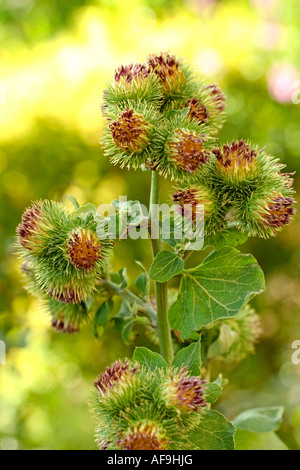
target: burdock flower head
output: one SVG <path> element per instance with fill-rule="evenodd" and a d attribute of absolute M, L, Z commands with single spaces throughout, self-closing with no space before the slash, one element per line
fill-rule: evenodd
<path fill-rule="evenodd" d="M 209 162 L 209 157 L 210 137 L 202 128 L 202 133 L 196 122 L 190 122 L 187 116 L 175 115 L 170 121 L 164 137 L 164 154 L 158 159 L 157 166 L 161 174 L 165 176 L 170 175 L 172 179 L 181 179 L 189 175 L 194 173 Z"/>
<path fill-rule="evenodd" d="M 146 147 L 149 142 L 149 125 L 142 115 L 138 114 L 132 109 L 127 109 L 119 115 L 117 120 L 113 121 L 109 126 L 113 139 L 119 148 L 129 153 L 136 152 L 141 152 Z"/>
<path fill-rule="evenodd" d="M 295 214 L 295 210 L 293 206 L 295 200 L 291 197 L 285 197 L 279 193 L 274 193 L 271 197 L 267 204 L 263 207 L 261 212 L 259 214 L 261 223 L 265 229 L 269 231 L 271 234 L 275 234 L 283 228 L 283 226 L 289 224 L 291 220 L 291 217 Z"/>
<path fill-rule="evenodd" d="M 216 132 L 222 125 L 225 118 L 224 113 L 226 102 L 226 97 L 216 83 L 211 85 L 203 85 L 199 86 L 195 95 L 188 99 L 183 107 L 188 108 L 188 117 L 196 122 L 200 125 L 205 125 L 210 127 L 211 131 Z"/>
<path fill-rule="evenodd" d="M 209 216 L 213 209 L 213 201 L 210 194 L 209 189 L 206 188 L 186 187 L 182 189 L 177 188 L 176 192 L 173 193 L 173 202 L 178 205 L 178 212 L 184 217 L 194 220 L 197 215 L 197 209 L 200 205 L 204 205 L 204 211 L 205 215 Z"/>
<path fill-rule="evenodd" d="M 257 166 L 256 161 L 258 153 L 255 149 L 251 149 L 249 144 L 242 140 L 238 141 L 234 141 L 230 144 L 225 144 L 220 148 L 216 148 L 212 151 L 216 158 L 216 171 L 226 176 L 227 179 L 237 183 L 241 181 L 254 176 L 257 172 Z"/>
<path fill-rule="evenodd" d="M 105 155 L 109 157 L 113 164 L 119 164 L 121 168 L 126 167 L 135 169 L 147 162 L 150 156 L 155 157 L 156 153 L 156 146 L 158 142 L 157 137 L 157 130 L 160 120 L 159 116 L 155 110 L 148 106 L 140 104 L 136 105 L 131 103 L 132 106 L 111 114 L 110 118 L 108 121 L 104 138 L 105 144 Z"/>
<path fill-rule="evenodd" d="M 172 197 L 174 202 L 178 207 L 177 212 L 187 220 L 191 220 L 194 222 L 204 221 L 204 235 L 210 235 L 222 229 L 226 224 L 226 218 L 227 208 L 223 205 L 221 200 L 217 197 L 216 193 L 206 186 L 198 181 L 194 184 L 181 184 L 177 187 L 176 187 Z"/>
<path fill-rule="evenodd" d="M 86 272 L 91 271 L 89 270 L 94 269 L 98 261 L 102 258 L 101 253 L 101 245 L 100 241 L 93 231 L 86 229 L 75 229 L 73 233 L 70 234 L 70 238 L 67 242 L 67 255 L 72 265 L 78 270 L 82 269 Z"/>
<path fill-rule="evenodd" d="M 51 325 L 53 329 L 57 331 L 62 333 L 73 334 L 78 332 L 82 324 L 83 324 L 88 320 L 89 310 L 87 306 L 84 302 L 75 303 L 69 302 L 71 303 L 60 302 L 52 298 L 48 298 L 44 303 L 47 313 L 49 313 L 51 317 Z"/>
<path fill-rule="evenodd" d="M 174 406 L 180 412 L 200 411 L 203 408 L 207 406 L 205 399 L 205 386 L 206 381 L 202 380 L 198 377 L 189 375 L 186 366 L 179 373 L 171 375 L 170 380 L 166 385 L 165 395 L 168 406 Z"/>
<path fill-rule="evenodd" d="M 166 52 L 157 55 L 153 54 L 149 56 L 147 64 L 151 73 L 155 74 L 160 80 L 162 84 L 164 96 L 166 101 L 171 100 L 182 100 L 187 96 L 190 90 L 189 88 L 192 77 L 191 71 L 189 70 L 188 66 L 184 64 L 182 60 Z"/>
<path fill-rule="evenodd" d="M 161 425 L 152 421 L 142 421 L 132 426 L 126 431 L 121 434 L 117 441 L 117 444 L 121 450 L 166 450 L 169 444 L 164 430 L 162 429 Z"/>
<path fill-rule="evenodd" d="M 94 291 L 106 265 L 108 255 L 112 246 L 110 240 L 100 240 L 96 233 L 97 222 L 92 212 L 81 217 L 73 213 L 64 212 L 60 218 L 56 212 L 55 217 L 51 213 L 51 229 L 43 225 L 43 232 L 38 239 L 43 241 L 42 245 L 43 249 L 27 251 L 21 255 L 29 262 L 35 283 L 41 294 L 45 294 L 58 301 L 67 304 L 76 304 L 86 300 Z"/>
<path fill-rule="evenodd" d="M 103 110 L 105 116 L 109 117 L 111 111 L 114 107 L 125 106 L 131 101 L 141 101 L 150 103 L 157 108 L 162 100 L 162 87 L 159 79 L 155 74 L 151 74 L 148 64 L 135 63 L 137 64 L 122 65 L 115 71 L 113 83 L 108 86 L 104 92 L 104 99 Z"/>
<path fill-rule="evenodd" d="M 17 241 L 20 251 L 28 251 L 32 255 L 37 255 L 47 248 L 47 245 L 53 232 L 56 228 L 59 221 L 65 219 L 65 212 L 61 204 L 51 201 L 44 200 L 35 202 L 28 208 L 25 211 L 22 217 L 21 223 L 17 226 Z"/>
<path fill-rule="evenodd" d="M 131 365 L 128 359 L 125 359 L 124 363 L 120 360 L 117 361 L 105 370 L 105 372 L 101 373 L 98 378 L 94 383 L 96 388 L 100 394 L 100 396 L 106 396 L 115 386 L 121 387 L 126 385 L 128 379 L 132 378 L 137 372 L 137 368 L 135 365 Z"/>

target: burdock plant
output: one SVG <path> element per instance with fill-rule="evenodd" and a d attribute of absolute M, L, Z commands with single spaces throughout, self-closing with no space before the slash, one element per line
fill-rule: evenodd
<path fill-rule="evenodd" d="M 265 288 L 263 272 L 252 255 L 242 253 L 235 247 L 242 244 L 251 236 L 267 237 L 274 236 L 290 221 L 294 211 L 292 174 L 283 172 L 284 166 L 268 152 L 244 140 L 219 144 L 216 135 L 224 120 L 225 96 L 216 84 L 208 84 L 196 77 L 191 67 L 182 60 L 167 53 L 152 54 L 145 63 L 119 66 L 112 82 L 105 91 L 102 109 L 106 123 L 102 141 L 105 157 L 121 168 L 140 170 L 151 175 L 150 209 L 146 215 L 138 201 L 113 201 L 110 215 L 99 214 L 90 202 L 82 207 L 70 196 L 75 209 L 69 212 L 59 203 L 48 201 L 36 201 L 25 212 L 17 231 L 17 241 L 25 282 L 29 291 L 40 298 L 50 315 L 53 328 L 64 333 L 77 333 L 84 322 L 94 316 L 95 336 L 101 336 L 108 319 L 127 344 L 134 342 L 137 330 L 143 329 L 153 344 L 154 351 L 141 347 L 136 347 L 132 359 L 117 360 L 96 378 L 92 404 L 96 420 L 96 440 L 101 450 L 235 449 L 235 439 L 239 448 L 243 448 L 243 432 L 275 431 L 279 427 L 282 411 L 280 407 L 250 409 L 230 422 L 220 413 L 212 408 L 226 383 L 221 374 L 216 378 L 211 376 L 212 364 L 237 363 L 253 352 L 261 330 L 258 316 L 248 302 Z M 118 240 L 131 235 L 132 230 L 149 231 L 154 261 L 148 270 L 138 261 L 141 271 L 131 291 L 125 269 L 112 273 L 110 254 Z M 162 178 L 170 178 L 170 203 L 174 209 L 167 215 L 161 215 L 157 209 L 160 202 L 160 182 Z M 210 250 L 200 265 L 193 266 L 191 255 L 196 251 Z M 164 232 L 166 220 L 169 224 L 169 233 Z"/>

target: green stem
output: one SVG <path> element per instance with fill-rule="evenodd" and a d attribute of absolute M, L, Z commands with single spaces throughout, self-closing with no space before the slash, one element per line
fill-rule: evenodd
<path fill-rule="evenodd" d="M 171 332 L 168 320 L 168 294 L 167 283 L 163 283 L 155 282 L 155 289 L 157 309 L 157 324 L 160 343 L 160 349 L 162 355 L 169 365 L 171 365 L 173 358 L 173 348 Z M 160 192 L 159 175 L 157 171 L 152 171 L 152 173 L 149 218 L 151 225 L 151 233 L 150 231 L 153 256 L 154 257 L 162 250 L 162 242 L 160 234 L 159 225 L 155 225 L 154 219 L 158 223 L 158 216 L 157 212 L 153 206 L 154 204 L 158 207 L 160 199 Z M 153 229 L 158 230 L 158 238 L 153 238 Z"/>
<path fill-rule="evenodd" d="M 126 300 L 132 304 L 136 304 L 141 312 L 148 318 L 153 327 L 157 327 L 157 317 L 155 311 L 150 304 L 144 301 L 133 293 L 127 288 L 121 289 L 118 285 L 107 279 L 99 280 L 99 286 L 106 290 L 108 292 L 114 295 L 117 295 L 125 300 Z"/>

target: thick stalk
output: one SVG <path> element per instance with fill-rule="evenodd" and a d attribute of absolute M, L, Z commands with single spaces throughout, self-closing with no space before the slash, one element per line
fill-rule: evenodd
<path fill-rule="evenodd" d="M 173 349 L 171 332 L 168 320 L 168 296 L 167 283 L 163 283 L 155 282 L 155 289 L 157 309 L 157 324 L 160 343 L 160 349 L 162 355 L 169 365 L 171 364 L 173 359 Z M 151 228 L 150 232 L 153 255 L 154 258 L 161 250 L 162 244 L 160 233 L 158 215 L 159 217 L 158 209 L 160 198 L 160 194 L 159 175 L 157 171 L 152 171 L 150 203 L 149 217 Z"/>

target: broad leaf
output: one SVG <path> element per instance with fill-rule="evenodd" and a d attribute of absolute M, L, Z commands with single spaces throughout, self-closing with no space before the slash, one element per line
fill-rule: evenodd
<path fill-rule="evenodd" d="M 234 317 L 253 296 L 262 292 L 265 287 L 263 272 L 252 255 L 246 255 L 233 248 L 227 247 L 219 251 L 212 252 L 201 265 L 185 272 L 182 279 L 177 301 L 171 306 L 169 314 L 170 327 L 174 330 L 179 331 L 182 340 L 189 339 L 197 331 L 210 325 L 217 320 Z"/>
<path fill-rule="evenodd" d="M 175 276 L 181 273 L 183 269 L 184 265 L 183 259 L 174 253 L 169 251 L 161 251 L 155 258 L 151 266 L 150 271 L 150 278 L 155 281 L 162 282 L 166 282 Z"/>
<path fill-rule="evenodd" d="M 219 398 L 222 393 L 222 387 L 215 383 L 206 383 L 204 387 L 205 387 L 205 398 L 207 402 L 208 403 L 213 404 Z"/>
<path fill-rule="evenodd" d="M 168 367 L 166 362 L 160 354 L 153 352 L 150 350 L 144 347 L 137 347 L 134 352 L 133 357 L 133 361 L 139 362 L 139 363 L 143 365 L 150 371 L 154 371 L 160 368 L 164 368 Z"/>
<path fill-rule="evenodd" d="M 221 414 L 218 411 L 204 410 L 201 413 L 201 422 L 190 434 L 188 438 L 188 446 L 193 450 L 234 450 L 234 441 L 235 427 Z"/>
<path fill-rule="evenodd" d="M 180 350 L 176 355 L 173 361 L 173 366 L 180 368 L 187 366 L 189 371 L 191 375 L 198 376 L 201 374 L 201 344 L 200 339 L 199 341 L 188 346 Z"/>
<path fill-rule="evenodd" d="M 238 429 L 236 433 L 235 438 L 236 450 L 288 450 L 288 448 L 283 441 L 279 438 L 275 432 L 257 433 L 241 430 Z"/>
<path fill-rule="evenodd" d="M 269 432 L 278 430 L 282 422 L 282 418 L 284 410 L 283 407 L 267 407 L 263 408 L 250 409 L 242 413 L 233 420 L 233 423 L 238 429 L 255 432 Z"/>
<path fill-rule="evenodd" d="M 143 272 L 139 275 L 135 281 L 135 284 L 136 286 L 142 294 L 144 296 L 148 296 L 149 294 L 149 277 L 147 271 L 143 265 L 138 261 L 136 261 L 136 264 L 141 268 Z"/>

